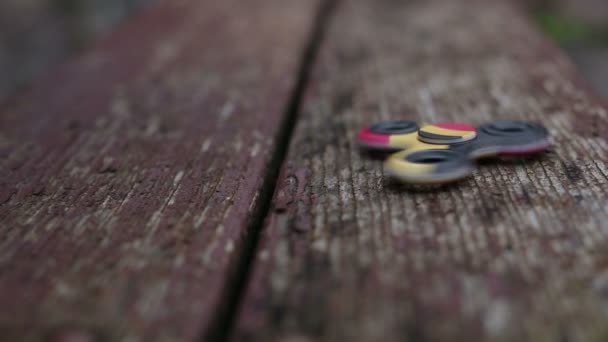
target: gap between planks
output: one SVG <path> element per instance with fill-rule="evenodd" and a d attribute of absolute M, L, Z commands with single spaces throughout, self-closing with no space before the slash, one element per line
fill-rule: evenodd
<path fill-rule="evenodd" d="M 227 286 L 222 294 L 221 305 L 217 310 L 216 314 L 205 333 L 201 337 L 200 341 L 228 341 L 249 281 L 260 238 L 266 220 L 270 213 L 273 199 L 279 176 L 284 164 L 301 108 L 302 99 L 306 88 L 322 42 L 326 35 L 329 24 L 338 4 L 339 0 L 321 0 L 314 18 L 306 45 L 303 50 L 297 74 L 296 82 L 290 95 L 289 102 L 279 129 L 274 139 L 272 155 L 256 203 L 251 219 L 247 227 L 242 250 L 226 280 Z"/>

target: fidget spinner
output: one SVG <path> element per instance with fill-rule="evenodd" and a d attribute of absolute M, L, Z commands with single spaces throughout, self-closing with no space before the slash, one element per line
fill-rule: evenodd
<path fill-rule="evenodd" d="M 475 167 L 475 161 L 482 158 L 506 156 L 524 156 L 538 154 L 543 152 L 550 146 L 548 130 L 540 124 L 526 121 L 499 120 L 476 127 L 461 123 L 443 123 L 419 126 L 416 122 L 407 120 L 380 122 L 361 130 L 358 136 L 358 143 L 366 149 L 380 151 L 400 151 L 389 156 L 385 163 L 385 170 L 395 178 L 405 183 L 424 184 L 436 184 L 449 182 L 461 179 L 471 174 Z"/>

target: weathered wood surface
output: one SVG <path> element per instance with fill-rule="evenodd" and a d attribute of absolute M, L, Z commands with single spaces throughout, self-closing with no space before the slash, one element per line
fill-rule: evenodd
<path fill-rule="evenodd" d="M 256 267 L 242 307 L 235 340 L 331 341 L 602 341 L 607 339 L 608 247 L 608 120 L 606 110 L 580 79 L 570 62 L 535 29 L 519 9 L 504 1 L 383 1 L 343 0 L 338 9 L 321 52 L 275 196 L 273 213 L 268 218 L 256 259 Z M 549 127 L 556 146 L 541 159 L 483 164 L 471 179 L 439 189 L 417 191 L 393 184 L 382 173 L 381 162 L 360 154 L 355 143 L 356 132 L 362 125 L 388 118 L 411 118 L 433 122 L 455 120 L 479 124 L 497 118 L 517 118 L 541 121 Z"/>
<path fill-rule="evenodd" d="M 52 339 L 153 341 L 195 340 L 212 321 L 220 303 L 232 263 L 241 250 L 241 242 L 252 213 L 272 152 L 274 141 L 297 77 L 300 58 L 311 27 L 317 2 L 296 0 L 215 1 L 167 1 L 143 14 L 92 51 L 38 83 L 32 90 L 4 106 L 0 115 L 1 182 L 0 193 L 0 334 L 5 341 Z"/>

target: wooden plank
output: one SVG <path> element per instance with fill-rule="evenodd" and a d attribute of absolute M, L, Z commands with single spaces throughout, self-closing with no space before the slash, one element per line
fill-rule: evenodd
<path fill-rule="evenodd" d="M 568 59 L 541 35 L 519 8 L 507 1 L 380 1 L 342 0 L 320 54 L 285 165 L 257 255 L 256 267 L 240 313 L 236 340 L 330 341 L 591 341 L 608 339 L 606 302 L 608 286 L 607 247 L 608 233 L 608 111 L 580 78 Z M 384 176 L 381 162 L 358 153 L 355 132 L 364 125 L 390 118 L 409 118 L 427 122 L 462 121 L 477 124 L 500 118 L 537 120 L 546 124 L 554 138 L 554 149 L 539 159 L 484 163 L 469 180 L 441 188 L 415 191 L 392 183 Z"/>
<path fill-rule="evenodd" d="M 166 1 L 146 12 L 90 52 L 41 81 L 32 90 L 3 107 L 0 117 L 1 184 L 0 196 L 0 335 L 9 340 L 38 340 L 44 337 L 64 341 L 70 338 L 136 341 L 194 341 L 209 325 L 227 289 L 232 264 L 238 257 L 274 146 L 297 76 L 301 55 L 311 29 L 317 1 L 288 0 L 216 1 Z"/>

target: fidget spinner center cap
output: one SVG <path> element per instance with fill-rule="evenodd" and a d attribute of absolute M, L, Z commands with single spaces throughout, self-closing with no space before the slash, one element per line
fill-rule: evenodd
<path fill-rule="evenodd" d="M 474 139 L 477 135 L 475 126 L 463 123 L 437 123 L 439 124 L 424 125 L 418 132 L 418 140 L 431 144 L 452 144 L 464 142 Z"/>

